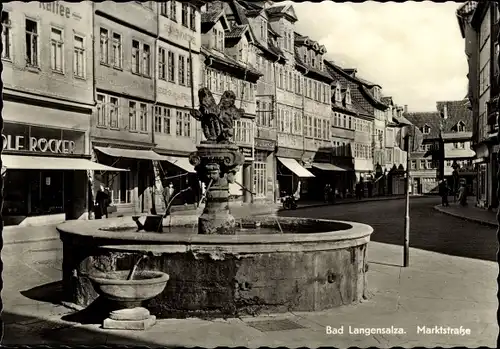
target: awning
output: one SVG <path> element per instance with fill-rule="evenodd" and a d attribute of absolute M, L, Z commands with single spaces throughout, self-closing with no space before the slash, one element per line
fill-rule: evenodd
<path fill-rule="evenodd" d="M 89 170 L 112 171 L 129 171 L 126 169 L 121 169 L 108 166 L 93 162 L 87 159 L 77 158 L 56 157 L 36 156 L 6 155 L 2 155 L 2 165 L 8 169 L 27 169 L 44 170 Z"/>
<path fill-rule="evenodd" d="M 480 157 L 480 158 L 473 159 L 472 162 L 473 164 L 486 163 L 488 162 L 488 158 L 484 157 Z"/>
<path fill-rule="evenodd" d="M 151 150 L 147 150 L 125 149 L 121 148 L 101 147 L 96 146 L 93 148 L 105 154 L 113 157 L 124 158 L 137 159 L 144 160 L 161 161 L 166 160 L 165 157 L 158 154 Z"/>
<path fill-rule="evenodd" d="M 325 171 L 330 171 L 343 172 L 348 171 L 347 169 L 339 167 L 339 166 L 329 163 L 313 163 L 312 166 L 318 169 Z"/>
<path fill-rule="evenodd" d="M 473 150 L 469 149 L 445 149 L 445 153 L 444 155 L 447 160 L 450 159 L 472 158 L 476 156 L 476 154 Z"/>
<path fill-rule="evenodd" d="M 314 175 L 298 163 L 295 159 L 287 158 L 282 158 L 278 157 L 278 159 L 282 164 L 299 177 L 304 178 L 311 177 L 315 177 Z"/>
<path fill-rule="evenodd" d="M 191 165 L 188 158 L 180 157 L 168 156 L 164 156 L 164 160 L 169 162 L 174 165 L 184 170 L 189 173 L 196 173 L 196 172 L 193 165 Z"/>

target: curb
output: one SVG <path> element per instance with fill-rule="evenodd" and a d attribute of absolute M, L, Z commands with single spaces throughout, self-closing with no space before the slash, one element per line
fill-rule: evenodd
<path fill-rule="evenodd" d="M 452 212 L 449 212 L 438 205 L 433 207 L 435 208 L 434 209 L 439 212 L 444 214 L 458 218 L 463 220 L 472 222 L 491 227 L 498 228 L 498 224 L 489 222 L 474 218 L 468 217 Z"/>
<path fill-rule="evenodd" d="M 57 237 L 50 237 L 48 238 L 31 239 L 21 240 L 16 240 L 5 242 L 3 242 L 3 245 L 23 244 L 24 243 L 33 243 L 37 242 L 50 241 L 58 240 L 61 238 Z"/>
<path fill-rule="evenodd" d="M 278 209 L 278 212 L 287 211 L 294 211 L 302 209 L 319 207 L 343 205 L 356 204 L 372 202 L 390 201 L 395 200 L 401 200 L 406 198 L 403 196 L 401 197 L 393 197 L 376 199 L 368 200 L 350 201 L 346 202 L 341 202 L 343 201 L 332 203 L 325 203 L 315 204 L 300 206 L 300 203 L 299 206 L 294 210 L 287 210 L 282 208 L 282 207 Z M 416 196 L 410 196 L 410 199 L 415 198 L 426 198 L 431 197 L 433 196 L 425 195 L 420 195 Z"/>

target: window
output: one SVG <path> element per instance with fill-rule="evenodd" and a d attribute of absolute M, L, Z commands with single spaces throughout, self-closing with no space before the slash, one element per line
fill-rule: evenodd
<path fill-rule="evenodd" d="M 85 78 L 85 55 L 84 42 L 84 38 L 76 35 L 74 37 L 74 41 L 73 64 L 73 72 L 75 77 Z"/>
<path fill-rule="evenodd" d="M 196 9 L 192 6 L 189 7 L 190 15 L 190 29 L 194 31 L 196 31 Z"/>
<path fill-rule="evenodd" d="M 139 74 L 140 72 L 140 45 L 138 41 L 136 40 L 132 40 L 132 73 Z"/>
<path fill-rule="evenodd" d="M 33 67 L 38 67 L 39 64 L 38 59 L 38 23 L 32 20 L 26 19 L 25 25 L 26 37 L 26 65 Z"/>
<path fill-rule="evenodd" d="M 162 125 L 163 123 L 163 117 L 162 113 L 163 111 L 163 107 L 155 106 L 154 123 L 154 132 L 157 133 L 161 133 L 163 129 Z"/>
<path fill-rule="evenodd" d="M 430 127 L 428 125 L 424 125 L 424 127 L 422 129 L 423 134 L 429 134 L 430 132 Z"/>
<path fill-rule="evenodd" d="M 166 51 L 165 49 L 160 47 L 159 49 L 158 60 L 158 78 L 164 80 L 166 80 L 167 74 L 166 67 L 167 69 L 167 64 L 166 59 L 167 59 L 166 55 Z"/>
<path fill-rule="evenodd" d="M 112 46 L 112 63 L 115 68 L 117 68 L 121 69 L 122 67 L 122 39 L 121 35 L 117 33 L 113 33 Z"/>
<path fill-rule="evenodd" d="M 109 126 L 112 128 L 118 128 L 119 111 L 118 98 L 112 97 L 110 97 L 109 119 L 110 123 Z"/>
<path fill-rule="evenodd" d="M 150 77 L 151 75 L 151 50 L 149 45 L 147 44 L 143 44 L 142 61 L 143 59 L 143 75 Z"/>
<path fill-rule="evenodd" d="M 2 22 L 2 42 L 3 46 L 2 55 L 2 59 L 4 59 L 11 60 L 12 58 L 11 54 L 12 46 L 12 34 L 11 29 L 12 29 L 9 12 L 2 11 L 1 24 Z"/>
<path fill-rule="evenodd" d="M 99 94 L 97 94 L 97 125 L 100 126 L 106 126 L 106 110 L 105 95 Z"/>
<path fill-rule="evenodd" d="M 140 106 L 140 120 L 139 118 L 140 126 L 140 131 L 147 132 L 148 130 L 148 108 L 147 104 L 141 103 Z"/>
<path fill-rule="evenodd" d="M 137 103 L 133 101 L 129 101 L 129 130 L 132 131 L 136 131 L 137 129 Z"/>
<path fill-rule="evenodd" d="M 63 34 L 62 30 L 55 28 L 51 28 L 51 44 L 50 42 L 51 48 L 51 70 L 63 73 Z"/>
<path fill-rule="evenodd" d="M 191 122 L 190 113 L 188 112 L 184 112 L 183 115 L 183 121 L 184 129 L 183 136 L 188 137 L 192 136 L 191 135 Z"/>
<path fill-rule="evenodd" d="M 190 87 L 191 85 L 191 61 L 189 57 L 186 60 L 186 86 Z"/>
<path fill-rule="evenodd" d="M 168 81 L 171 82 L 175 82 L 175 60 L 174 53 L 169 51 L 168 54 Z"/>
<path fill-rule="evenodd" d="M 163 118 L 163 133 L 167 134 L 171 134 L 171 109 L 167 108 L 162 108 L 164 109 Z"/>
<path fill-rule="evenodd" d="M 108 47 L 109 33 L 107 29 L 103 28 L 100 28 L 100 63 L 105 64 L 109 64 Z"/>
<path fill-rule="evenodd" d="M 182 136 L 182 135 L 183 127 L 182 129 L 183 122 L 182 117 L 183 119 L 183 114 L 181 111 L 177 111 L 176 114 L 176 135 L 178 136 Z"/>
<path fill-rule="evenodd" d="M 170 3 L 170 18 L 171 20 L 176 22 L 177 20 L 177 14 L 176 9 L 177 11 L 177 5 L 176 1 L 169 1 Z"/>
<path fill-rule="evenodd" d="M 489 88 L 490 84 L 490 60 L 488 60 L 481 70 L 480 72 L 479 83 L 479 91 L 480 95 L 482 94 Z"/>
<path fill-rule="evenodd" d="M 188 27 L 188 4 L 186 3 L 182 3 L 181 14 L 181 22 L 183 26 Z"/>
<path fill-rule="evenodd" d="M 161 2 L 160 5 L 160 14 L 163 16 L 168 17 L 168 7 L 169 3 L 167 2 Z"/>
<path fill-rule="evenodd" d="M 259 151 L 255 151 L 254 172 L 254 185 L 253 190 L 258 198 L 262 198 L 266 197 L 267 191 L 267 153 Z"/>
<path fill-rule="evenodd" d="M 186 85 L 185 70 L 185 57 L 180 55 L 178 57 L 178 83 L 181 85 Z"/>

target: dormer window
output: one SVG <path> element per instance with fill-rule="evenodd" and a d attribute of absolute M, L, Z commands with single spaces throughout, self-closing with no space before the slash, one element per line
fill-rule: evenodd
<path fill-rule="evenodd" d="M 461 121 L 457 124 L 456 128 L 457 132 L 465 132 L 465 124 Z"/>
<path fill-rule="evenodd" d="M 216 49 L 220 51 L 224 51 L 224 33 L 222 30 L 218 30 L 215 28 L 213 28 L 214 47 Z"/>
<path fill-rule="evenodd" d="M 426 125 L 424 125 L 421 130 L 423 134 L 427 134 L 426 135 L 430 133 L 430 128 L 431 130 L 430 126 Z"/>
<path fill-rule="evenodd" d="M 347 105 L 350 105 L 351 103 L 351 97 L 349 87 L 346 91 L 346 93 L 345 100 Z"/>
<path fill-rule="evenodd" d="M 341 102 L 341 91 L 340 84 L 337 83 L 335 90 L 335 101 L 337 102 Z"/>

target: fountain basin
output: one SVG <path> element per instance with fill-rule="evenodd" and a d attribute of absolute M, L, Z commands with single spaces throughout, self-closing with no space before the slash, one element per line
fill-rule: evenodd
<path fill-rule="evenodd" d="M 140 305 L 144 301 L 155 297 L 163 291 L 169 279 L 169 275 L 159 271 L 153 271 L 145 270 L 135 273 L 133 280 L 127 280 L 129 271 L 125 270 L 120 271 L 94 272 L 88 276 L 92 283 L 97 293 L 109 299 L 122 305 L 126 308 L 132 308 Z"/>
<path fill-rule="evenodd" d="M 316 311 L 359 302 L 366 292 L 366 248 L 373 230 L 370 226 L 358 223 L 327 220 L 264 216 L 237 220 L 242 229 L 235 235 L 196 235 L 198 216 L 188 216 L 170 216 L 163 221 L 164 233 L 136 232 L 137 227 L 130 217 L 91 221 L 73 221 L 64 223 L 57 228 L 63 243 L 63 284 L 65 301 L 83 306 L 89 305 L 98 296 L 88 276 L 97 272 L 112 272 L 118 270 L 130 270 L 139 256 L 146 254 L 153 255 L 143 262 L 141 268 L 169 273 L 170 278 L 163 292 L 146 302 L 145 306 L 157 317 L 216 316 L 235 316 L 265 312 L 270 313 L 293 311 Z"/>

